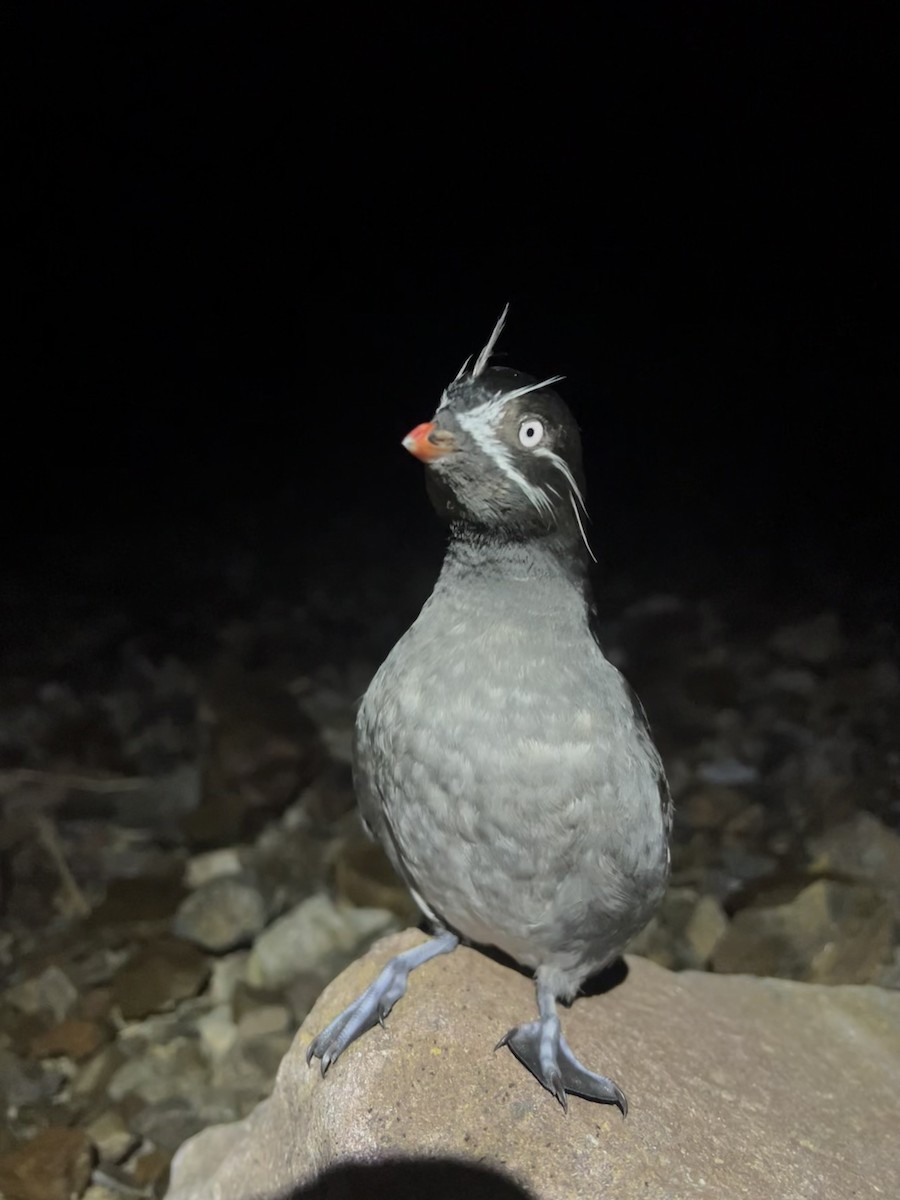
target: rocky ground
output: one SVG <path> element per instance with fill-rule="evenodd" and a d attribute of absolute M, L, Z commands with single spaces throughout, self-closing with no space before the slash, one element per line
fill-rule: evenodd
<path fill-rule="evenodd" d="M 381 940 L 325 989 L 281 1064 L 272 1094 L 243 1121 L 212 1127 L 183 1144 L 173 1161 L 169 1200 L 351 1200 L 388 1195 L 394 1200 L 457 1200 L 461 1195 L 487 1200 L 586 1200 L 610 1196 L 626 1200 L 879 1200 L 900 1195 L 896 1132 L 900 1118 L 900 991 L 873 986 L 837 986 L 690 970 L 674 972 L 629 954 L 615 986 L 603 992 L 593 986 L 561 1015 L 566 1038 L 582 1060 L 610 1074 L 630 1098 L 627 1120 L 618 1109 L 570 1097 L 565 1112 L 506 1048 L 494 1048 L 498 1034 L 534 1011 L 532 980 L 470 947 L 434 961 L 411 977 L 408 995 L 384 1025 L 350 1048 L 324 1079 L 306 1064 L 307 1048 L 316 1033 L 355 998 L 391 957 L 424 940 L 422 931 L 408 930 Z"/>
<path fill-rule="evenodd" d="M 0 593 L 5 659 L 0 677 L 0 1104 L 0 1194 L 7 1200 L 113 1200 L 164 1195 L 171 1156 L 186 1138 L 209 1125 L 241 1119 L 271 1090 L 276 1069 L 322 988 L 377 937 L 417 921 L 410 899 L 356 825 L 348 761 L 354 705 L 384 652 L 409 621 L 429 588 L 433 560 L 411 571 L 402 556 L 366 552 L 353 563 L 297 564 L 273 580 L 248 546 L 167 560 L 179 587 L 110 585 L 107 562 L 63 588 L 30 577 Z M 672 886 L 662 911 L 632 949 L 669 968 L 775 976 L 824 984 L 900 985 L 900 647 L 884 601 L 777 605 L 746 588 L 661 591 L 613 578 L 601 590 L 607 650 L 641 692 L 665 756 L 677 809 Z"/>

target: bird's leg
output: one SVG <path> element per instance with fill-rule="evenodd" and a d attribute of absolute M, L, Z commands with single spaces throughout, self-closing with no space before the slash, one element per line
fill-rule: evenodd
<path fill-rule="evenodd" d="M 323 1075 L 349 1045 L 378 1022 L 382 1024 L 394 1005 L 405 994 L 409 972 L 433 958 L 453 951 L 459 943 L 458 937 L 451 932 L 442 930 L 429 941 L 406 951 L 391 959 L 371 985 L 310 1042 L 306 1056 L 308 1064 L 315 1056 L 321 1060 L 321 1071 Z"/>
<path fill-rule="evenodd" d="M 627 1101 L 623 1092 L 612 1080 L 587 1069 L 578 1061 L 562 1034 L 553 990 L 546 980 L 537 979 L 537 995 L 540 1019 L 511 1029 L 500 1041 L 497 1047 L 507 1044 L 515 1055 L 546 1089 L 554 1094 L 564 1109 L 567 1110 L 567 1093 L 603 1103 L 616 1104 L 627 1115 Z"/>

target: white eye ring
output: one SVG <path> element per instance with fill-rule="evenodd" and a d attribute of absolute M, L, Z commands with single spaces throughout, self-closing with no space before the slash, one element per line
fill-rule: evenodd
<path fill-rule="evenodd" d="M 518 434 L 519 440 L 522 446 L 529 448 L 536 446 L 543 440 L 544 434 L 544 427 L 542 422 L 536 418 L 532 417 L 526 419 L 520 424 Z"/>

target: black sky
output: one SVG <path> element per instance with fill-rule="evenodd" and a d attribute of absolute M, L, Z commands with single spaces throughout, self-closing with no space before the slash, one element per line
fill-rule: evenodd
<path fill-rule="evenodd" d="M 456 6 L 392 11 L 185 3 L 23 7 L 9 25 L 17 65 L 12 76 L 10 339 L 3 490 L 13 541 L 132 531 L 279 506 L 293 536 L 315 539 L 325 513 L 359 511 L 401 521 L 424 504 L 415 470 L 396 445 L 409 426 L 429 417 L 443 385 L 483 342 L 504 302 L 512 304 L 503 346 L 510 364 L 535 374 L 559 372 L 585 432 L 595 526 L 623 560 L 636 538 L 709 548 L 726 561 L 746 545 L 767 545 L 781 561 L 801 561 L 811 545 L 848 573 L 886 569 L 896 490 L 896 228 L 893 6 L 640 3 L 591 6 L 579 14 L 538 6 L 468 12 Z"/>

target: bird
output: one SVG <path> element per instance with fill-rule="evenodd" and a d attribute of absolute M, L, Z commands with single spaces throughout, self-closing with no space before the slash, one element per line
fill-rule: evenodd
<path fill-rule="evenodd" d="M 352 1042 L 384 1019 L 404 994 L 410 971 L 464 944 L 498 949 L 534 974 L 538 1016 L 505 1032 L 500 1040 L 567 1111 L 569 1094 L 628 1110 L 620 1085 L 580 1063 L 563 1034 L 556 1003 L 571 1004 L 587 979 L 617 959 L 661 903 L 668 879 L 673 808 L 663 764 L 640 699 L 601 649 L 592 580 L 580 428 L 555 387 L 562 376 L 540 379 L 491 362 L 508 310 L 508 304 L 473 364 L 471 356 L 442 394 L 432 419 L 411 429 L 402 446 L 425 465 L 427 493 L 448 526 L 446 554 L 432 593 L 373 678 L 358 708 L 352 759 L 354 784 L 363 825 L 381 845 L 432 929 L 430 940 L 394 956 L 372 984 L 308 1044 L 307 1063 L 318 1058 L 323 1076 Z"/>

